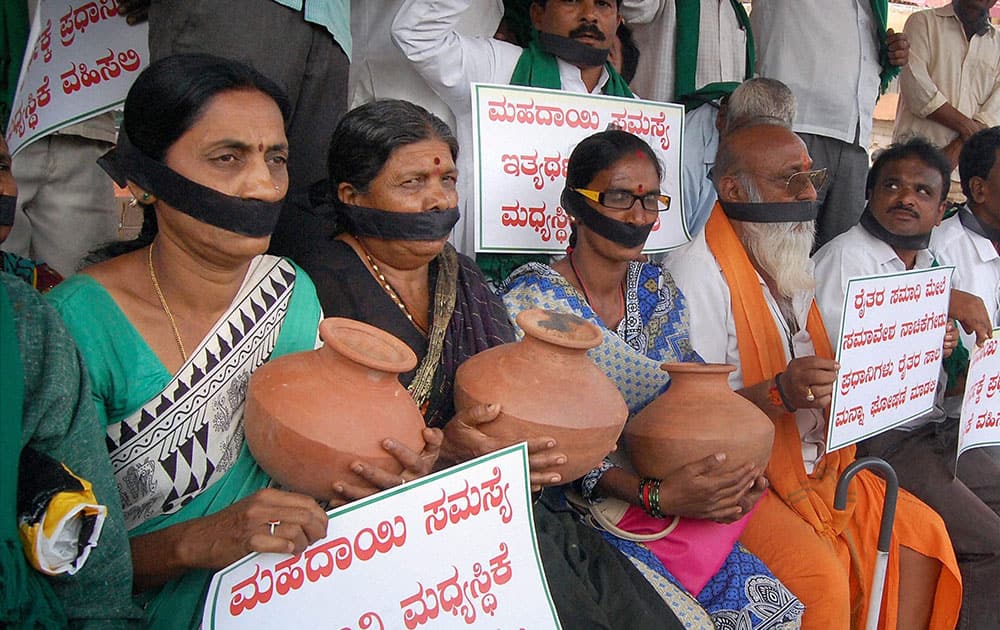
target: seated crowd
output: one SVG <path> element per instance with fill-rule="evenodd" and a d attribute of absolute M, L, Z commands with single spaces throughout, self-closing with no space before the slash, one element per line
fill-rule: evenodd
<path fill-rule="evenodd" d="M 728 385 L 772 420 L 775 440 L 767 466 L 728 466 L 726 451 L 686 464 L 661 480 L 641 476 L 623 447 L 578 479 L 562 478 L 568 445 L 547 436 L 527 439 L 534 530 L 544 573 L 560 623 L 567 628 L 861 628 L 874 604 L 883 629 L 1000 627 L 1000 608 L 991 592 L 1000 579 L 1000 460 L 994 449 L 974 449 L 955 462 L 967 354 L 990 337 L 1000 311 L 1000 126 L 970 135 L 957 161 L 966 203 L 945 219 L 952 167 L 945 153 L 920 137 L 896 144 L 877 156 L 868 174 L 865 205 L 858 224 L 817 248 L 815 223 L 827 169 L 815 169 L 806 144 L 792 130 L 797 98 L 776 79 L 748 79 L 726 95 L 721 108 L 689 112 L 683 172 L 691 241 L 654 262 L 642 253 L 661 213 L 674 211 L 659 157 L 642 138 L 614 127 L 592 134 L 571 149 L 560 199 L 571 225 L 570 246 L 563 257 L 472 256 L 470 81 L 498 81 L 632 97 L 627 81 L 592 51 L 621 23 L 615 2 L 528 2 L 537 37 L 522 46 L 452 33 L 462 0 L 437 3 L 441 15 L 418 15 L 406 1 L 391 33 L 400 49 L 456 115 L 456 130 L 425 108 L 405 100 L 374 100 L 344 113 L 329 137 L 321 230 L 301 235 L 290 257 L 269 254 L 270 241 L 290 193 L 288 121 L 295 111 L 281 86 L 247 64 L 199 52 L 162 56 L 140 73 L 128 93 L 116 146 L 99 161 L 110 177 L 130 191 L 144 215 L 139 236 L 93 250 L 85 267 L 68 277 L 18 258 L 22 279 L 0 273 L 0 490 L 0 626 L 198 628 L 212 575 L 251 552 L 298 554 L 338 526 L 325 511 L 509 446 L 483 431 L 502 411 L 498 400 L 457 411 L 454 398 L 458 366 L 480 352 L 521 338 L 517 313 L 538 307 L 588 320 L 602 331 L 602 344 L 588 354 L 622 394 L 631 418 L 670 387 L 669 362 L 732 364 Z M 324 317 L 354 318 L 392 334 L 414 351 L 418 365 L 398 377 L 426 421 L 420 453 L 388 435 L 378 437 L 403 474 L 358 460 L 351 478 L 324 480 L 330 492 L 318 498 L 276 487 L 246 446 L 243 423 L 248 379 L 272 358 L 318 347 L 317 326 Z M 839 365 L 833 357 L 849 278 L 954 264 L 948 327 L 941 340 L 945 362 L 933 411 L 855 446 L 826 450 L 827 422 Z M 84 496 L 86 522 L 77 552 L 51 568 L 25 536 L 41 536 L 22 507 L 32 476 L 59 486 L 37 491 L 48 497 L 69 488 Z M 856 475 L 844 509 L 834 507 L 835 488 L 843 472 L 863 454 L 883 458 L 894 466 L 901 481 L 881 602 L 871 602 L 886 480 L 868 469 Z M 6 144 L 0 140 L 0 224 L 17 193 Z M 576 6 L 587 4 L 598 16 L 585 44 L 574 34 Z"/>

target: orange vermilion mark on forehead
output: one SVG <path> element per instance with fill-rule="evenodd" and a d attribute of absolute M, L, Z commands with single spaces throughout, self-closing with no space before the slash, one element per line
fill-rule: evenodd
<path fill-rule="evenodd" d="M 807 151 L 803 150 L 800 156 L 801 163 L 805 169 L 809 168 L 810 158 Z"/>

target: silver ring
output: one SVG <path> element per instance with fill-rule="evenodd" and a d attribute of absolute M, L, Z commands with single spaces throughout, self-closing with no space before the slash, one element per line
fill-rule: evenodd
<path fill-rule="evenodd" d="M 268 522 L 269 530 L 269 534 L 274 537 L 276 527 L 281 524 L 281 520 L 273 520 Z"/>

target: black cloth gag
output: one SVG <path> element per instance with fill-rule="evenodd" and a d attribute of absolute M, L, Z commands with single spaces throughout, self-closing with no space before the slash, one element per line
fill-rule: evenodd
<path fill-rule="evenodd" d="M 125 186 L 127 181 L 131 181 L 177 210 L 202 222 L 229 231 L 253 237 L 269 236 L 273 233 L 284 201 L 272 202 L 231 196 L 192 181 L 174 171 L 164 164 L 147 156 L 132 144 L 123 129 L 119 134 L 117 146 L 98 160 L 98 164 L 106 171 L 119 186 Z"/>
<path fill-rule="evenodd" d="M 623 222 L 603 215 L 589 205 L 583 195 L 569 188 L 564 188 L 561 197 L 561 205 L 567 213 L 596 234 L 608 240 L 627 248 L 633 248 L 644 244 L 655 222 L 640 225 Z"/>

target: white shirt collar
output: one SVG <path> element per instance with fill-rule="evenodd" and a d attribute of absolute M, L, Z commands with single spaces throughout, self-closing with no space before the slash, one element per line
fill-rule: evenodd
<path fill-rule="evenodd" d="M 556 57 L 561 82 L 562 90 L 586 93 L 588 92 L 583 81 L 580 68 L 569 63 L 558 57 Z M 594 90 L 588 93 L 597 94 L 601 93 L 604 87 L 610 78 L 609 74 L 606 67 L 602 66 L 601 74 Z"/>
<path fill-rule="evenodd" d="M 895 262 L 899 264 L 903 270 L 906 268 L 905 264 L 898 256 L 893 248 L 888 244 L 874 236 L 863 227 L 859 225 L 860 230 L 864 238 L 868 240 L 873 254 L 880 265 L 886 265 Z M 914 269 L 923 269 L 930 268 L 933 263 L 935 258 L 929 249 L 923 249 L 917 251 Z"/>

